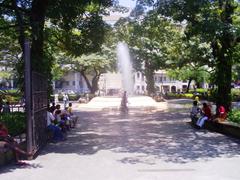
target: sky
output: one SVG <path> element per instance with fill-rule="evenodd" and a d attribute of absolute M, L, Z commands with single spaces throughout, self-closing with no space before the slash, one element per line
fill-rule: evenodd
<path fill-rule="evenodd" d="M 136 4 L 136 0 L 119 0 L 119 4 L 124 6 L 134 8 L 135 4 Z"/>
<path fill-rule="evenodd" d="M 121 17 L 125 17 L 129 16 L 129 15 L 131 11 L 131 9 L 133 9 L 134 8 L 136 4 L 136 0 L 118 0 L 120 5 L 125 6 L 123 7 L 128 7 L 130 8 L 129 12 L 126 13 L 114 12 L 111 13 L 110 17 L 108 16 L 104 18 L 105 20 L 106 21 L 111 24 L 113 24 Z M 115 19 L 114 17 L 115 15 Z"/>

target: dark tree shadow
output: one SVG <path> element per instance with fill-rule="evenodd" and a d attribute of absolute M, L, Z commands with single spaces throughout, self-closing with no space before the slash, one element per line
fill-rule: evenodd
<path fill-rule="evenodd" d="M 60 143 L 48 145 L 41 154 L 52 152 L 59 153 L 75 153 L 81 155 L 90 155 L 102 150 L 109 150 L 116 153 L 120 153 L 125 152 L 130 153 L 129 157 L 125 157 L 118 160 L 123 163 L 138 163 L 155 164 L 156 160 L 162 160 L 167 162 L 182 163 L 186 163 L 200 160 L 201 159 L 210 160 L 213 158 L 224 156 L 225 157 L 232 157 L 240 154 L 240 140 L 232 138 L 205 130 L 197 130 L 192 128 L 187 122 L 191 120 L 188 117 L 188 109 L 183 107 L 180 111 L 178 105 L 177 107 L 173 105 L 168 112 L 157 112 L 153 113 L 139 112 L 132 113 L 131 110 L 127 116 L 120 116 L 117 112 L 113 113 L 105 112 L 83 112 L 79 113 L 80 118 L 79 127 L 73 130 L 68 136 L 68 140 Z"/>

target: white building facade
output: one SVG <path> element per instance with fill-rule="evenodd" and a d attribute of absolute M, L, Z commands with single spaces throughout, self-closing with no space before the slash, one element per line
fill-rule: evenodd
<path fill-rule="evenodd" d="M 155 72 L 154 77 L 155 85 L 157 92 L 160 92 L 164 94 L 170 92 L 174 93 L 183 92 L 186 90 L 188 83 L 187 81 L 182 81 L 173 79 L 168 76 L 166 71 L 164 70 L 160 70 Z M 116 95 L 122 92 L 122 86 L 121 75 L 120 73 L 106 73 L 101 76 L 99 83 L 99 89 L 102 95 Z M 147 94 L 147 87 L 146 78 L 143 73 L 139 72 L 135 72 L 132 77 L 134 81 L 134 90 L 135 94 Z M 193 88 L 193 85 L 191 83 L 190 88 Z"/>
<path fill-rule="evenodd" d="M 58 92 L 75 93 L 84 93 L 88 92 L 88 90 L 86 82 L 83 77 L 82 77 L 80 73 L 71 71 L 67 73 L 61 78 L 62 79 L 53 82 L 53 85 L 54 91 L 60 93 Z"/>

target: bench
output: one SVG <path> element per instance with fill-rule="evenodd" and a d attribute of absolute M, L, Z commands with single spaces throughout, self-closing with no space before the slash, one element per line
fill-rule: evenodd
<path fill-rule="evenodd" d="M 240 139 L 240 125 L 239 125 L 235 123 L 230 122 L 226 120 L 226 121 L 221 122 L 213 121 L 205 121 L 204 128 L 214 132 L 216 132 L 229 136 Z M 195 125 L 197 120 L 198 119 L 192 119 L 191 124 L 192 126 L 196 127 Z"/>

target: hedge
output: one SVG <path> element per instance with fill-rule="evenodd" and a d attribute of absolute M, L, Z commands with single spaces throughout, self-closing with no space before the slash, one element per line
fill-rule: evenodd
<path fill-rule="evenodd" d="M 20 134 L 26 131 L 26 117 L 25 113 L 21 112 L 13 112 L 11 113 L 1 113 L 0 116 L 0 122 L 4 123 L 8 129 L 11 136 L 15 136 Z"/>

